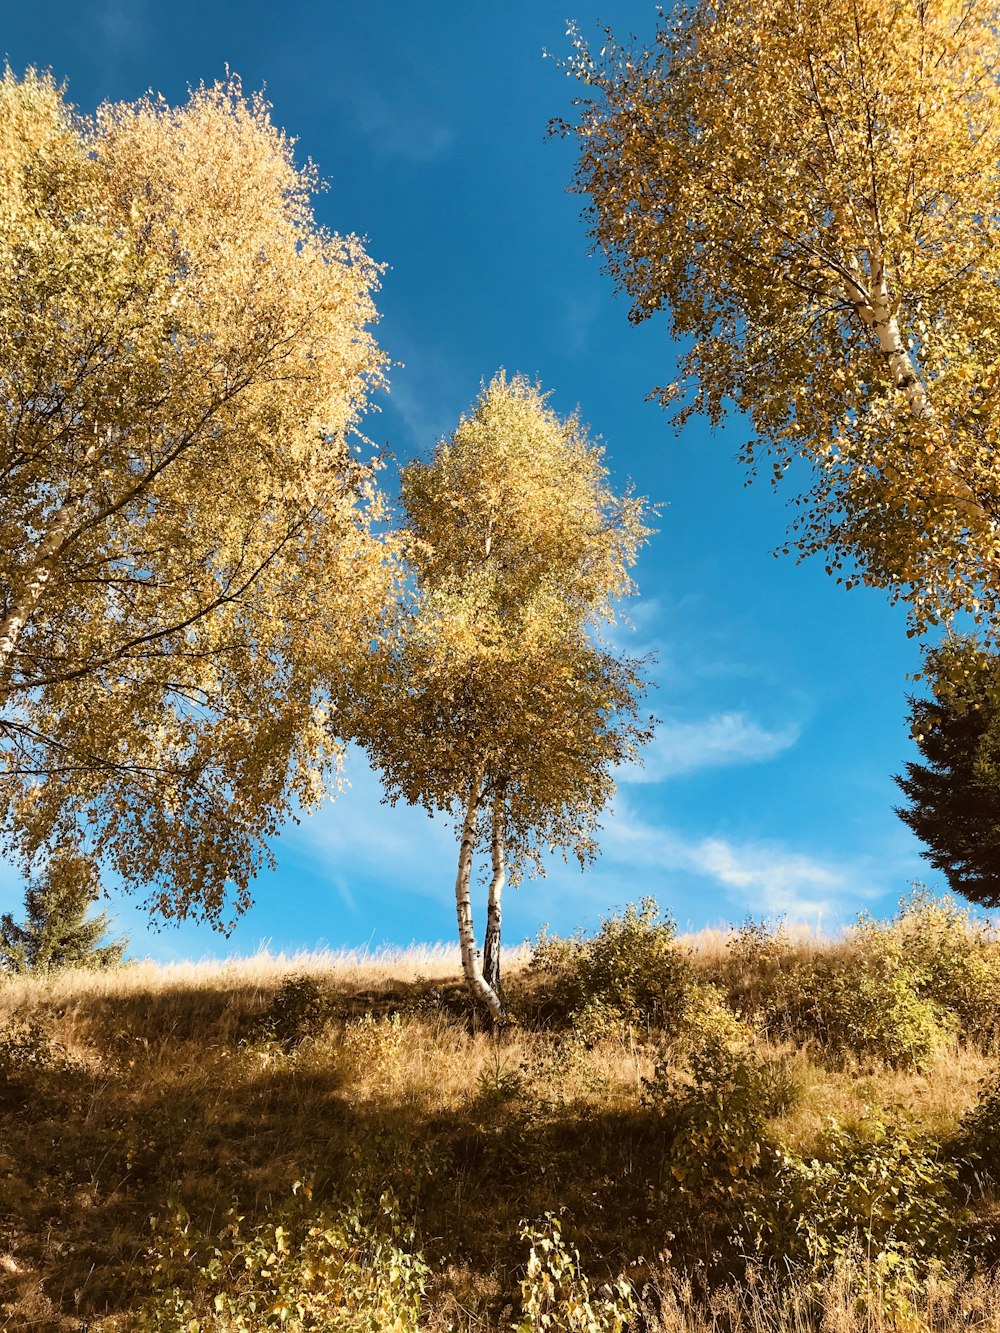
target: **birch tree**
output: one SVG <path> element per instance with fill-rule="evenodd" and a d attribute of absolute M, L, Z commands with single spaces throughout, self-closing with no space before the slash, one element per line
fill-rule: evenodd
<path fill-rule="evenodd" d="M 558 848 L 586 863 L 594 854 L 599 817 L 614 789 L 614 767 L 634 757 L 647 732 L 637 713 L 644 687 L 641 663 L 616 654 L 592 632 L 614 618 L 616 602 L 633 591 L 630 569 L 648 533 L 642 499 L 612 492 L 601 454 L 576 417 L 561 420 L 529 379 L 499 375 L 483 390 L 475 407 L 426 462 L 412 463 L 402 474 L 403 540 L 411 581 L 393 633 L 378 649 L 356 731 L 382 776 L 387 797 L 453 815 L 459 830 L 456 906 L 464 972 L 471 992 L 499 1019 L 502 891 L 530 870 L 542 872 L 544 851 Z M 471 886 L 476 852 L 489 856 L 486 932 L 480 957 L 473 920 Z"/>
<path fill-rule="evenodd" d="M 315 802 L 335 779 L 341 748 L 330 720 L 344 681 L 367 644 L 388 589 L 384 553 L 369 531 L 378 503 L 372 472 L 351 436 L 370 391 L 382 382 L 383 359 L 369 332 L 378 271 L 355 238 L 326 234 L 310 211 L 316 172 L 295 165 L 292 146 L 259 97 L 244 98 L 237 81 L 197 89 L 179 109 L 153 97 L 79 118 L 49 77 L 7 71 L 0 84 L 0 830 L 5 850 L 29 863 L 62 845 L 81 846 L 167 915 L 203 914 L 215 923 L 248 905 L 249 886 L 283 817 Z"/>
<path fill-rule="evenodd" d="M 842 577 L 889 589 L 907 601 L 915 633 L 962 610 L 988 622 L 996 638 L 1000 595 L 1000 290 L 996 282 L 1000 213 L 1000 10 L 989 0 L 693 0 L 664 15 L 652 47 L 620 46 L 610 35 L 599 55 L 578 35 L 568 70 L 586 85 L 574 123 L 561 127 L 580 141 L 576 188 L 589 197 L 587 217 L 613 277 L 631 298 L 633 322 L 667 309 L 682 355 L 677 379 L 655 390 L 680 424 L 696 411 L 718 424 L 733 403 L 749 416 L 755 433 L 742 456 L 778 478 L 799 459 L 809 466 L 790 540 L 801 553 L 824 552 L 830 571 L 851 567 Z"/>

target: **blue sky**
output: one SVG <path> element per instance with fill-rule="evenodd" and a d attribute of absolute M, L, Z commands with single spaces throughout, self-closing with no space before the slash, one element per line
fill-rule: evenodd
<path fill-rule="evenodd" d="M 457 0 L 285 0 L 170 0 L 0 0 L 0 44 L 12 68 L 49 67 L 82 110 L 154 90 L 183 101 L 188 85 L 238 71 L 247 90 L 266 86 L 275 121 L 293 135 L 331 187 L 317 199 L 317 217 L 332 229 L 364 235 L 371 255 L 389 265 L 379 297 L 381 343 L 396 363 L 389 392 L 364 427 L 403 462 L 450 430 L 499 366 L 537 377 L 560 413 L 576 408 L 604 441 L 615 480 L 664 505 L 660 529 L 640 562 L 629 652 L 656 651 L 654 707 L 662 722 L 643 771 L 626 773 L 605 823 L 602 857 L 586 875 L 556 860 L 547 879 L 525 884 L 509 899 L 504 926 L 509 943 L 534 934 L 544 921 L 560 933 L 651 892 L 684 928 L 780 913 L 833 930 L 863 908 L 889 912 L 914 878 L 934 880 L 913 837 L 894 814 L 894 774 L 914 755 L 906 727 L 908 676 L 919 664 L 901 612 L 876 592 L 838 588 L 819 563 L 773 557 L 788 524 L 790 492 L 746 483 L 735 457 L 747 427 L 738 417 L 717 433 L 694 420 L 679 438 L 647 393 L 673 376 L 674 354 L 662 319 L 635 328 L 589 247 L 577 197 L 567 193 L 574 163 L 573 144 L 546 136 L 549 118 L 569 115 L 573 86 L 546 52 L 567 55 L 566 18 L 595 36 L 600 25 L 651 37 L 656 6 L 627 0 L 511 0 L 500 6 Z M 263 940 L 277 950 L 452 939 L 455 834 L 442 820 L 380 804 L 378 780 L 355 754 L 347 767 L 352 789 L 277 841 L 278 870 L 257 882 L 256 903 L 228 941 L 192 924 L 150 933 L 136 904 L 114 897 L 113 910 L 139 953 L 168 958 L 253 951 Z M 22 890 L 11 873 L 0 872 L 0 910 L 20 910 Z"/>

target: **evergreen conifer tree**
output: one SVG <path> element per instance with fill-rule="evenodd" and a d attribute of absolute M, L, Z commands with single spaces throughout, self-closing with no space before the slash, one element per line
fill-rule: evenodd
<path fill-rule="evenodd" d="M 911 732 L 926 763 L 907 763 L 905 775 L 894 778 L 910 803 L 908 808 L 897 808 L 897 813 L 927 846 L 925 855 L 934 867 L 944 873 L 952 890 L 985 907 L 1000 907 L 1000 659 L 971 640 L 959 640 L 929 655 L 934 677 L 931 698 L 911 699 Z"/>
<path fill-rule="evenodd" d="M 96 864 L 92 857 L 73 848 L 61 848 L 53 853 L 39 878 L 29 883 L 25 894 L 26 920 L 19 926 L 8 912 L 0 917 L 0 969 L 16 973 L 45 972 L 67 967 L 109 968 L 119 965 L 128 942 L 125 938 L 99 944 L 110 924 L 110 917 L 104 912 L 89 918 L 87 912 L 100 895 L 100 883 Z"/>

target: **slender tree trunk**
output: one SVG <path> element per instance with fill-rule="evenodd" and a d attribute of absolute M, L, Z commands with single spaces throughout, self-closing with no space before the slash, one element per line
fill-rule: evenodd
<path fill-rule="evenodd" d="M 915 419 L 931 423 L 936 418 L 934 409 L 892 309 L 884 262 L 878 259 L 871 283 L 871 292 L 867 291 L 860 280 L 860 270 L 856 262 L 851 265 L 852 272 L 858 275 L 858 281 L 847 280 L 847 295 L 862 321 L 873 333 L 890 369 L 895 387 L 904 393 L 910 412 Z M 952 471 L 951 475 L 955 486 L 955 497 L 961 510 L 979 520 L 988 518 L 982 505 L 966 482 Z"/>
<path fill-rule="evenodd" d="M 58 551 L 80 509 L 80 499 L 67 501 L 61 508 L 49 531 L 35 552 L 28 567 L 27 580 L 13 601 L 0 626 L 0 673 L 5 672 L 23 629 L 41 600 L 51 574 L 51 559 Z"/>
<path fill-rule="evenodd" d="M 500 981 L 500 955 L 502 915 L 501 900 L 506 878 L 505 855 L 505 799 L 502 787 L 494 798 L 492 809 L 492 835 L 491 840 L 492 876 L 489 888 L 487 925 L 484 939 L 483 966 L 485 980 L 495 992 L 499 993 Z"/>
<path fill-rule="evenodd" d="M 456 900 L 458 929 L 464 975 L 471 994 L 484 1004 L 493 1018 L 498 1021 L 503 1020 L 503 1010 L 495 990 L 484 977 L 475 937 L 471 906 L 470 883 L 475 837 L 475 828 L 481 801 L 482 790 L 481 777 L 477 772 L 471 781 L 462 830 L 456 886 Z"/>
<path fill-rule="evenodd" d="M 82 508 L 85 489 L 72 489 L 60 506 L 48 531 L 36 549 L 25 569 L 25 581 L 18 593 L 14 596 L 0 625 L 0 681 L 5 677 L 22 631 L 41 600 L 51 575 L 53 558 L 58 555 Z M 84 463 L 91 463 L 97 458 L 98 449 L 95 443 L 85 452 Z M 5 696 L 5 689 L 0 684 L 0 702 Z"/>
<path fill-rule="evenodd" d="M 904 392 L 911 412 L 917 419 L 932 420 L 934 415 L 923 384 L 904 341 L 896 317 L 892 312 L 884 267 L 879 265 L 872 281 L 872 292 L 867 292 L 860 283 L 848 282 L 848 296 L 862 321 L 873 333 L 888 364 L 896 387 Z M 859 272 L 855 264 L 851 269 Z"/>

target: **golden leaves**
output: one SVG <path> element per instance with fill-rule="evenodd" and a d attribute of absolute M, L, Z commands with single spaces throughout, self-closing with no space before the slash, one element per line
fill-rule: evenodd
<path fill-rule="evenodd" d="M 379 270 L 355 238 L 330 236 L 316 226 L 309 206 L 315 171 L 295 167 L 290 141 L 273 125 L 260 97 L 244 98 L 237 81 L 196 89 L 181 108 L 157 99 L 101 108 L 92 122 L 74 121 L 51 79 L 8 74 L 0 84 L 0 530 L 15 536 L 0 549 L 0 609 L 12 645 L 0 682 L 4 730 L 0 761 L 0 806 L 5 834 L 19 836 L 26 854 L 78 821 L 128 883 L 162 886 L 177 912 L 222 913 L 228 880 L 240 905 L 270 837 L 287 812 L 319 798 L 340 751 L 317 704 L 346 692 L 381 618 L 394 576 L 386 547 L 369 530 L 380 506 L 373 469 L 359 460 L 348 439 L 373 388 L 382 384 L 384 360 L 369 331 Z"/>
<path fill-rule="evenodd" d="M 803 552 L 829 547 L 838 558 L 857 558 L 867 581 L 905 589 L 917 627 L 982 600 L 996 620 L 1000 582 L 992 554 L 1000 493 L 989 425 L 997 404 L 997 244 L 1000 237 L 1000 55 L 996 4 L 867 0 L 783 0 L 756 8 L 731 0 L 712 6 L 695 1 L 678 22 L 664 17 L 656 47 L 627 58 L 617 49 L 597 62 L 580 39 L 571 69 L 588 87 L 580 106 L 577 188 L 590 196 L 589 218 L 615 278 L 632 296 L 634 320 L 667 305 L 675 334 L 686 346 L 678 384 L 658 393 L 684 421 L 695 410 L 719 422 L 734 399 L 751 417 L 759 448 L 774 452 L 779 465 L 799 454 L 818 463 L 797 539 Z"/>
<path fill-rule="evenodd" d="M 501 373 L 484 388 L 475 407 L 427 461 L 404 469 L 402 491 L 406 522 L 401 536 L 412 574 L 411 597 L 392 634 L 375 656 L 373 680 L 354 728 L 382 773 L 388 797 L 458 814 L 473 778 L 482 783 L 485 808 L 503 805 L 506 843 L 515 880 L 547 845 L 561 846 L 585 859 L 591 855 L 597 818 L 613 788 L 612 768 L 634 752 L 644 733 L 633 723 L 643 687 L 638 664 L 616 657 L 595 644 L 589 631 L 612 618 L 615 600 L 633 590 L 629 570 L 648 532 L 645 501 L 610 490 L 600 448 L 589 440 L 577 418 L 559 419 L 536 386 L 520 375 L 509 380 Z M 479 821 L 478 838 L 490 837 L 485 821 Z"/>

